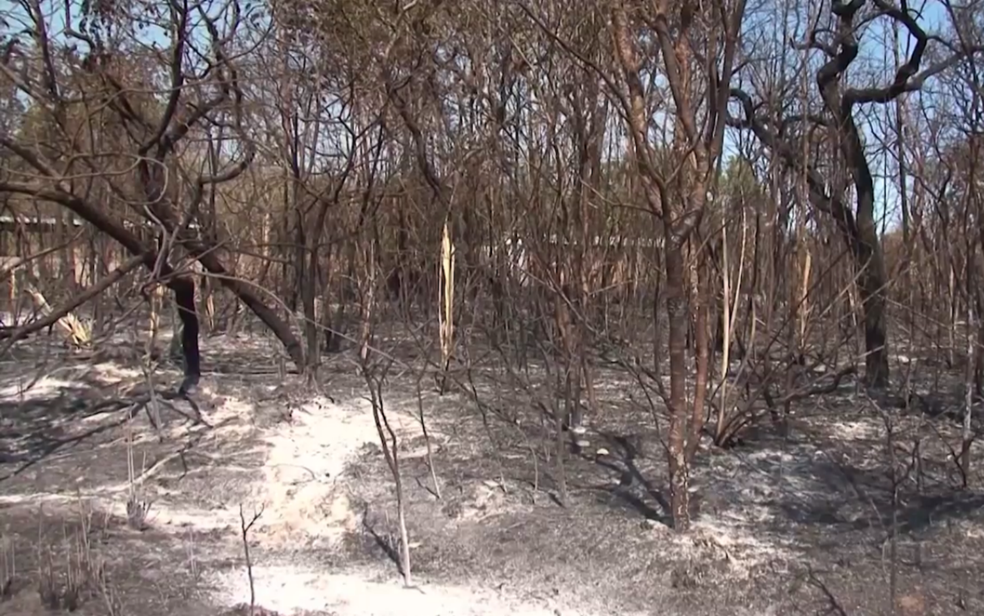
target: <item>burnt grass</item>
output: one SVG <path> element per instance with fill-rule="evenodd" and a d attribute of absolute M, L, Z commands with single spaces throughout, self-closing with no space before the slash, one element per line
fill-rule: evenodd
<path fill-rule="evenodd" d="M 893 568 L 897 614 L 984 614 L 984 458 L 981 446 L 971 448 L 976 468 L 963 489 L 950 449 L 960 451 L 961 369 L 955 370 L 950 383 L 906 408 L 866 394 L 846 378 L 836 391 L 796 402 L 786 430 L 762 421 L 726 450 L 703 444 L 692 472 L 695 530 L 682 538 L 668 528 L 665 458 L 660 436 L 666 432 L 665 412 L 654 391 L 650 403 L 631 374 L 599 359 L 595 373 L 596 413 L 588 418 L 590 446 L 563 454 L 568 498 L 561 504 L 556 438 L 536 401 L 556 399 L 543 363 L 510 373 L 488 352 L 467 370 L 453 364 L 446 393 L 439 395 L 432 373 L 421 380 L 421 394 L 442 498 L 436 499 L 421 435 L 401 439 L 399 449 L 415 578 L 419 581 L 477 585 L 531 600 L 557 600 L 597 614 L 889 614 Z M 127 416 L 147 413 L 139 404 L 148 389 L 91 376 L 94 361 L 127 362 L 108 351 L 96 357 L 38 348 L 44 337 L 18 345 L 0 364 L 0 386 L 41 371 L 71 383 L 32 400 L 0 399 L 0 546 L 0 575 L 16 562 L 12 585 L 0 601 L 0 613 L 43 613 L 36 585 L 50 545 L 63 578 L 83 527 L 72 491 L 106 489 L 109 499 L 125 500 L 126 462 L 120 454 Z M 131 528 L 125 519 L 93 508 L 86 536 L 103 569 L 98 577 L 127 614 L 216 614 L 201 576 L 201 570 L 242 567 L 235 529 L 217 529 L 195 536 L 193 559 L 181 529 Z M 334 551 L 298 546 L 286 554 L 257 545 L 253 562 L 303 558 L 337 571 L 375 568 L 381 577 L 398 575 L 394 559 L 397 533 L 393 481 L 379 445 L 366 445 L 345 470 L 361 522 Z M 168 490 L 193 475 L 199 492 L 228 505 L 241 496 L 215 459 L 235 457 L 238 466 L 261 468 L 264 459 L 249 440 L 220 444 L 208 440 L 209 412 L 218 402 L 203 395 L 192 407 L 186 400 L 166 400 L 163 421 L 197 426 L 181 444 L 146 438 L 139 449 L 148 465 L 179 448 L 172 473 L 157 483 L 156 499 L 183 498 Z M 255 402 L 255 432 L 282 419 L 266 400 L 275 386 L 303 398 L 299 377 L 277 375 L 276 344 L 257 334 L 245 344 L 224 336 L 203 339 L 203 387 L 214 397 L 231 396 Z M 411 425 L 418 412 L 417 374 L 391 367 L 381 389 L 389 416 Z M 334 398 L 368 395 L 350 349 L 325 358 L 320 388 Z M 381 339 L 380 346 L 412 367 L 420 364 L 414 343 Z M 105 595 L 94 590 L 76 613 L 108 614 Z M 163 391 L 179 382 L 176 369 L 166 366 L 157 372 L 156 385 Z M 892 427 L 894 455 L 889 454 L 886 425 Z"/>

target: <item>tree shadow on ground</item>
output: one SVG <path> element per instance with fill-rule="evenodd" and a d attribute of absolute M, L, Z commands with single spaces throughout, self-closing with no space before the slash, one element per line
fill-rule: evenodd
<path fill-rule="evenodd" d="M 0 465 L 14 465 L 8 471 L 0 470 L 0 483 L 15 477 L 47 458 L 113 431 L 141 412 L 145 412 L 152 425 L 158 430 L 165 411 L 170 411 L 194 423 L 205 423 L 198 403 L 191 398 L 166 389 L 135 391 L 129 395 L 107 395 L 107 384 L 90 377 L 68 385 L 59 385 L 44 392 L 35 392 L 29 397 L 12 396 L 0 400 Z M 184 400 L 191 408 L 191 414 L 174 405 L 177 400 Z"/>
<path fill-rule="evenodd" d="M 984 520 L 984 493 L 956 488 L 920 494 L 906 486 L 900 486 L 895 509 L 893 513 L 892 484 L 883 469 L 864 469 L 848 464 L 824 461 L 816 463 L 811 470 L 830 490 L 824 497 L 804 498 L 785 498 L 776 503 L 786 518 L 797 524 L 861 529 L 870 528 L 890 529 L 896 523 L 898 533 L 905 535 L 922 533 L 935 524 L 962 519 Z M 844 515 L 841 510 L 852 501 L 862 507 L 860 515 Z"/>
<path fill-rule="evenodd" d="M 618 477 L 618 483 L 602 486 L 600 490 L 614 496 L 616 500 L 621 502 L 638 512 L 646 519 L 666 523 L 670 522 L 670 507 L 666 498 L 641 471 L 636 463 L 640 453 L 627 437 L 611 433 L 603 432 L 599 434 L 607 446 L 610 454 L 603 456 L 597 456 L 594 461 L 598 466 L 616 473 Z"/>
<path fill-rule="evenodd" d="M 872 530 L 884 533 L 894 525 L 900 534 L 917 534 L 928 530 L 934 523 L 964 519 L 983 521 L 984 494 L 952 485 L 939 485 L 917 491 L 911 477 L 906 479 L 904 470 L 900 470 L 895 480 L 898 484 L 897 504 L 893 513 L 893 481 L 890 469 L 878 459 L 869 459 L 870 444 L 857 442 L 825 443 L 820 450 L 808 439 L 777 439 L 761 433 L 756 439 L 731 452 L 732 460 L 739 462 L 738 472 L 758 475 L 753 487 L 761 492 L 741 493 L 716 478 L 713 489 L 729 492 L 729 500 L 766 507 L 774 513 L 774 531 L 789 532 L 797 527 L 811 527 L 836 533 Z"/>

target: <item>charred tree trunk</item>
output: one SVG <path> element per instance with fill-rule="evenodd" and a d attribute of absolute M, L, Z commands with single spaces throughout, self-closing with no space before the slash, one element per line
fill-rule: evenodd
<path fill-rule="evenodd" d="M 168 286 L 172 290 L 178 310 L 178 314 L 181 324 L 181 348 L 184 366 L 184 378 L 179 388 L 179 392 L 185 394 L 193 393 L 199 381 L 201 374 L 201 361 L 199 344 L 200 332 L 200 324 L 195 301 L 195 294 L 196 286 L 191 276 L 181 276 L 174 279 Z"/>
<path fill-rule="evenodd" d="M 320 348 L 319 325 L 316 313 L 315 301 L 319 285 L 317 273 L 317 247 L 311 247 L 312 254 L 310 260 L 304 265 L 299 279 L 301 280 L 300 293 L 304 323 L 303 330 L 307 348 L 305 355 L 304 375 L 312 383 L 316 379 L 320 358 Z M 303 264 L 307 258 L 306 253 L 299 261 Z"/>
<path fill-rule="evenodd" d="M 853 109 L 856 98 L 853 89 L 842 94 L 841 83 L 844 73 L 857 56 L 859 48 L 853 25 L 854 14 L 866 2 L 855 2 L 838 10 L 837 53 L 818 71 L 816 80 L 826 108 L 833 118 L 830 132 L 844 157 L 856 191 L 857 205 L 853 224 L 843 215 L 837 217 L 838 225 L 852 251 L 858 276 L 857 281 L 863 319 L 866 365 L 865 380 L 869 387 L 882 388 L 888 385 L 889 371 L 887 343 L 886 302 L 886 275 L 874 215 L 874 183 L 858 128 L 853 117 Z"/>
<path fill-rule="evenodd" d="M 394 270 L 395 279 L 393 286 L 398 304 L 403 314 L 410 315 L 412 311 L 413 295 L 412 291 L 413 285 L 411 281 L 409 256 L 411 252 L 410 245 L 410 235 L 408 215 L 404 208 L 399 208 L 397 215 L 398 219 L 397 240 L 397 260 Z"/>
<path fill-rule="evenodd" d="M 862 208 L 859 203 L 857 250 L 855 254 L 856 266 L 861 270 L 858 281 L 864 327 L 864 340 L 866 353 L 865 364 L 865 380 L 868 387 L 881 388 L 887 387 L 889 379 L 888 343 L 886 309 L 887 283 L 883 256 L 873 214 L 873 188 L 870 200 L 872 204 Z"/>

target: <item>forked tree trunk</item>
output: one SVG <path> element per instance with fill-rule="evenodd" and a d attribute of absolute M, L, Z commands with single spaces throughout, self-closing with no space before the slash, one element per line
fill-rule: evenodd
<path fill-rule="evenodd" d="M 686 348 L 690 320 L 687 313 L 689 289 L 697 299 L 701 289 L 690 289 L 695 280 L 688 276 L 686 246 L 704 211 L 711 172 L 722 148 L 724 132 L 723 119 L 744 7 L 743 0 L 721 14 L 729 24 L 723 42 L 721 67 L 707 85 L 715 88 L 706 128 L 699 127 L 699 102 L 692 98 L 693 83 L 692 64 L 697 56 L 691 48 L 691 28 L 699 24 L 697 3 L 671 4 L 665 0 L 651 3 L 652 19 L 646 22 L 655 35 L 674 105 L 674 155 L 683 159 L 672 175 L 659 168 L 658 158 L 650 143 L 650 118 L 640 72 L 642 65 L 635 34 L 630 34 L 629 16 L 624 4 L 613 1 L 610 6 L 614 38 L 614 50 L 622 70 L 626 94 L 618 93 L 626 116 L 638 175 L 643 183 L 648 204 L 653 213 L 662 220 L 665 231 L 666 300 L 667 304 L 670 372 L 670 392 L 666 399 L 671 418 L 667 447 L 673 523 L 677 532 L 686 532 L 690 528 L 689 493 L 689 458 L 696 450 L 704 415 L 704 391 L 709 363 L 706 309 L 698 312 L 700 334 L 697 371 L 698 392 L 688 410 Z"/>

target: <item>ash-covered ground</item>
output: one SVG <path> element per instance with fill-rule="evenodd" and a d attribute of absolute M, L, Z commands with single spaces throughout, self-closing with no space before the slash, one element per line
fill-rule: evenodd
<path fill-rule="evenodd" d="M 596 368 L 596 412 L 588 418 L 590 446 L 564 459 L 567 505 L 559 504 L 557 444 L 537 402 L 553 396 L 545 367 L 533 363 L 521 373 L 505 369 L 487 356 L 464 370 L 456 367 L 442 396 L 431 373 L 421 377 L 411 350 L 386 347 L 400 360 L 390 366 L 381 390 L 385 412 L 396 434 L 410 541 L 414 589 L 403 588 L 394 556 L 399 538 L 393 477 L 382 453 L 367 386 L 351 351 L 326 357 L 317 393 L 293 375 L 280 376 L 277 343 L 257 334 L 203 339 L 206 374 L 191 403 L 168 394 L 180 379 L 174 367 L 157 369 L 150 379 L 125 350 L 78 354 L 51 347 L 44 336 L 22 343 L 0 365 L 0 581 L 12 579 L 0 612 L 25 615 L 45 613 L 39 581 L 61 589 L 79 587 L 76 614 L 210 615 L 251 601 L 240 526 L 258 516 L 248 534 L 256 605 L 283 615 L 566 615 L 650 614 L 671 616 L 837 614 L 890 614 L 894 570 L 896 614 L 984 614 L 984 476 L 975 471 L 964 490 L 951 455 L 960 447 L 960 425 L 945 412 L 906 411 L 871 400 L 846 379 L 836 391 L 797 402 L 788 430 L 780 434 L 767 421 L 728 450 L 702 446 L 693 473 L 695 524 L 689 536 L 678 536 L 666 525 L 665 422 L 660 402 L 649 403 L 631 374 L 611 365 Z M 141 529 L 128 522 L 127 502 L 150 505 Z M 959 392 L 934 404 L 960 412 Z M 420 420 L 421 409 L 427 429 L 437 497 Z M 970 455 L 984 463 L 977 444 Z"/>

